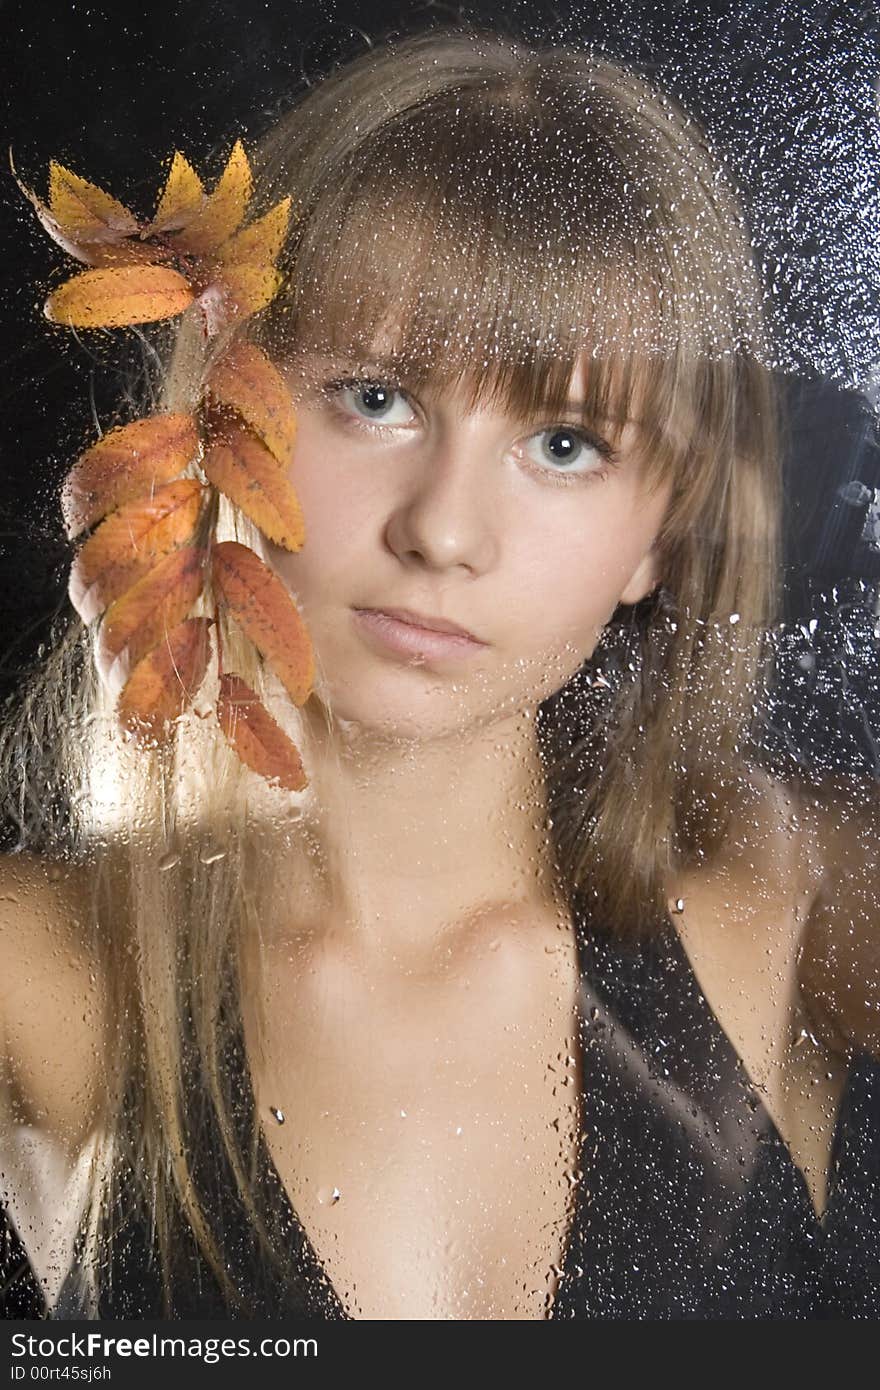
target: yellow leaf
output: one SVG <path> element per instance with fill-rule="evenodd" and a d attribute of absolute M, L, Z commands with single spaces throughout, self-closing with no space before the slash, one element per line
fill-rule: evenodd
<path fill-rule="evenodd" d="M 289 224 L 292 201 L 288 195 L 264 215 L 239 232 L 219 250 L 218 255 L 223 264 L 250 262 L 260 266 L 269 265 L 276 261 L 280 253 Z"/>
<path fill-rule="evenodd" d="M 49 211 L 66 237 L 75 242 L 93 240 L 114 240 L 137 233 L 139 226 L 137 219 L 124 205 L 100 188 L 64 167 L 55 160 L 51 160 L 49 176 Z"/>
<path fill-rule="evenodd" d="M 186 226 L 201 209 L 205 196 L 201 180 L 189 162 L 179 151 L 175 151 L 167 181 L 160 198 L 155 216 L 143 235 L 153 235 L 174 231 Z"/>
<path fill-rule="evenodd" d="M 252 191 L 252 176 L 248 160 L 241 141 L 237 139 L 222 175 L 213 191 L 207 196 L 201 209 L 184 229 L 174 236 L 174 245 L 187 252 L 200 255 L 213 253 L 234 234 L 244 219 Z"/>
<path fill-rule="evenodd" d="M 114 236 L 130 236 L 138 230 L 138 218 L 116 199 L 93 183 L 69 170 L 55 160 L 49 160 L 49 211 L 72 240 L 100 238 L 100 234 Z"/>
<path fill-rule="evenodd" d="M 217 283 L 222 285 L 227 297 L 229 319 L 243 318 L 253 315 L 267 306 L 277 294 L 282 282 L 282 275 L 272 267 L 260 267 L 248 264 L 236 265 L 225 267 Z"/>
<path fill-rule="evenodd" d="M 69 540 L 73 539 L 84 529 L 91 526 L 116 507 L 150 491 L 155 485 L 173 479 L 195 456 L 200 445 L 196 423 L 192 416 L 181 413 L 163 413 L 137 420 L 110 430 L 78 459 L 66 476 L 61 495 L 61 505 Z"/>
<path fill-rule="evenodd" d="M 34 208 L 43 227 L 65 252 L 88 265 L 124 254 L 125 238 L 138 230 L 138 223 L 128 209 L 100 189 L 67 170 L 53 160 L 50 165 L 50 188 L 58 214 L 19 179 L 10 148 L 10 168 L 18 187 Z"/>
<path fill-rule="evenodd" d="M 161 320 L 182 313 L 194 299 L 193 289 L 182 275 L 167 267 L 138 265 L 85 271 L 66 282 L 50 295 L 44 307 L 44 313 L 50 321 L 81 328 L 117 327 Z"/>

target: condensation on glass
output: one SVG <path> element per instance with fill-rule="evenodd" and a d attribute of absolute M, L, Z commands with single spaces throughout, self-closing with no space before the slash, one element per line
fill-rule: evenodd
<path fill-rule="evenodd" d="M 121 739 L 93 662 L 95 633 L 60 621 L 6 708 L 2 749 L 7 845 L 0 886 L 6 1047 L 0 1155 L 6 1216 L 0 1282 L 10 1317 L 633 1318 L 867 1317 L 880 1313 L 880 1066 L 878 925 L 880 664 L 880 209 L 877 35 L 856 11 L 829 28 L 820 5 L 770 13 L 644 8 L 621 26 L 611 7 L 496 21 L 496 34 L 421 27 L 393 49 L 338 31 L 340 64 L 282 92 L 254 155 L 256 197 L 268 208 L 289 191 L 297 208 L 280 293 L 252 328 L 295 397 L 299 430 L 288 473 L 302 505 L 307 541 L 296 553 L 271 542 L 221 497 L 216 536 L 252 545 L 300 603 L 316 649 L 316 694 L 299 710 L 226 614 L 217 612 L 226 668 L 240 671 L 302 750 L 311 783 L 302 795 L 275 789 L 240 767 L 216 725 L 212 673 L 169 750 L 146 753 Z M 197 319 L 148 332 L 136 411 L 195 409 L 207 356 Z"/>

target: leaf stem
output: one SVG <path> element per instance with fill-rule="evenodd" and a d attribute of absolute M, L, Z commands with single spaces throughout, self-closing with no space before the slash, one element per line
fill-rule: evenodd
<path fill-rule="evenodd" d="M 214 609 L 214 621 L 217 643 L 218 678 L 222 678 L 224 673 L 223 666 L 223 656 L 221 635 L 219 617 L 219 608 L 215 600 Z"/>

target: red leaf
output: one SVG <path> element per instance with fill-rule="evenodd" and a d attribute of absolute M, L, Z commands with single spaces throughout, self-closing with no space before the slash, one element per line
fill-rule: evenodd
<path fill-rule="evenodd" d="M 231 428 L 206 454 L 202 466 L 209 481 L 234 502 L 273 542 L 292 551 L 300 550 L 304 537 L 304 524 L 299 502 L 285 471 L 272 454 L 253 433 L 243 428 Z"/>
<path fill-rule="evenodd" d="M 216 590 L 247 637 L 274 669 L 296 705 L 302 705 L 310 694 L 314 677 L 314 656 L 308 631 L 288 590 L 281 580 L 249 547 L 233 540 L 214 545 L 212 553 L 212 573 Z"/>
<path fill-rule="evenodd" d="M 259 700 L 255 692 L 235 673 L 224 673 L 221 678 L 217 710 L 218 720 L 228 741 L 242 762 L 265 779 L 289 790 L 301 791 L 308 783 L 299 753 L 295 746 Z"/>
<path fill-rule="evenodd" d="M 120 724 L 136 736 L 148 735 L 161 740 L 170 732 L 168 725 L 182 713 L 203 682 L 210 653 L 208 633 L 212 620 L 204 617 L 188 618 L 169 631 L 165 640 L 138 663 L 128 680 L 119 699 L 117 710 Z"/>
<path fill-rule="evenodd" d="M 206 382 L 206 393 L 218 404 L 234 411 L 263 441 L 284 468 L 289 465 L 296 437 L 296 417 L 292 395 L 282 376 L 266 354 L 257 345 L 240 338 L 230 346 L 215 365 Z"/>
<path fill-rule="evenodd" d="M 96 646 L 96 663 L 106 683 L 114 694 L 118 694 L 135 665 L 184 619 L 201 592 L 204 581 L 205 550 L 187 544 L 170 553 L 108 608 L 102 621 Z"/>

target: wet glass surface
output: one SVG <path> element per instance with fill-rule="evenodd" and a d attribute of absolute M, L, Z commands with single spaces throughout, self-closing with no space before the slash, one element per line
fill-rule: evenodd
<path fill-rule="evenodd" d="M 0 1295 L 7 1318 L 651 1319 L 876 1317 L 880 1310 L 880 789 L 880 133 L 878 25 L 869 5 L 630 5 L 375 9 L 218 6 L 199 38 L 188 6 L 172 8 L 162 35 L 72 6 L 60 92 L 92 101 L 79 129 L 24 90 L 46 39 L 35 17 L 9 11 L 12 141 L 17 177 L 45 199 L 50 158 L 122 201 L 146 229 L 179 149 L 205 182 L 150 234 L 190 296 L 185 311 L 114 328 L 46 321 L 44 299 L 91 262 L 64 254 L 9 178 L 4 520 L 0 958 L 2 1035 Z M 115 426 L 172 412 L 194 431 L 175 472 L 204 488 L 199 525 L 163 550 L 129 518 L 90 571 L 80 559 L 120 499 L 65 527 L 64 481 L 76 459 Z M 209 657 L 171 728 L 151 742 L 118 723 L 132 671 L 194 618 Z M 242 179 L 249 227 L 292 200 L 284 238 L 201 244 L 187 219 L 222 178 Z M 125 627 L 116 604 L 162 562 L 168 574 Z M 202 589 L 169 568 L 187 543 L 207 546 Z M 147 692 L 185 686 L 191 649 L 178 646 Z M 227 723 L 237 677 L 271 723 Z M 65 234 L 82 248 L 81 205 L 107 208 L 78 186 Z M 80 314 L 104 303 L 94 280 Z"/>

